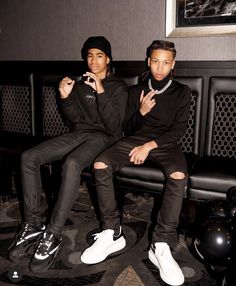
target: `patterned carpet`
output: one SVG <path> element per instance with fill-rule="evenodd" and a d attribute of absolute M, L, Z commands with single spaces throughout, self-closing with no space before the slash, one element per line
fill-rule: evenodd
<path fill-rule="evenodd" d="M 150 236 L 152 227 L 151 216 L 154 200 L 152 197 L 135 196 L 130 193 L 126 194 L 124 200 L 123 218 L 124 232 L 127 242 L 126 248 L 112 256 L 102 263 L 94 265 L 86 265 L 80 262 L 80 258 L 81 252 L 92 242 L 91 235 L 97 231 L 98 225 L 97 218 L 89 196 L 87 191 L 82 188 L 79 198 L 74 205 L 63 231 L 64 245 L 55 262 L 52 269 L 43 274 L 37 275 L 30 272 L 28 268 L 29 259 L 23 259 L 17 263 L 11 262 L 8 258 L 7 249 L 14 235 L 20 221 L 20 209 L 18 201 L 15 199 L 1 204 L 0 212 L 0 285 L 27 285 L 34 286 L 42 285 L 49 286 L 54 285 L 69 286 L 76 285 L 129 286 L 139 286 L 166 285 L 160 278 L 158 270 L 155 267 L 148 259 L 147 251 L 148 252 Z M 206 269 L 202 262 L 195 258 L 189 249 L 188 243 L 192 239 L 180 234 L 181 246 L 174 255 L 185 275 L 185 285 L 221 285 Z M 15 270 L 16 279 L 10 282 Z"/>

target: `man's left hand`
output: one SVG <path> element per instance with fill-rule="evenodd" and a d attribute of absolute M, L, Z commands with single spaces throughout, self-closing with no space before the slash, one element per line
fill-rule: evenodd
<path fill-rule="evenodd" d="M 132 162 L 136 165 L 138 165 L 143 164 L 147 157 L 149 153 L 149 149 L 144 145 L 146 144 L 139 146 L 138 146 L 132 149 L 130 153 L 129 154 L 130 158 L 130 162 Z"/>

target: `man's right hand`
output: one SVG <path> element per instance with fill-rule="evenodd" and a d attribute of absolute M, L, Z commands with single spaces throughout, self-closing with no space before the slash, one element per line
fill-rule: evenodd
<path fill-rule="evenodd" d="M 144 116 L 149 112 L 150 112 L 153 107 L 156 103 L 155 99 L 153 99 L 154 94 L 155 96 L 155 92 L 156 91 L 152 90 L 149 92 L 144 96 L 144 92 L 143 89 L 140 95 L 140 110 L 139 108 L 140 113 Z"/>
<path fill-rule="evenodd" d="M 68 77 L 64 77 L 66 78 L 63 78 L 59 84 L 59 90 L 61 98 L 67 98 L 71 92 L 74 85 L 75 81 Z"/>

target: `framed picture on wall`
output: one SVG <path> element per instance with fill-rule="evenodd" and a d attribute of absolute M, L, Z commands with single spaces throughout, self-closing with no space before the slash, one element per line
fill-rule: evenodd
<path fill-rule="evenodd" d="M 166 0 L 166 37 L 188 37 L 205 36 L 228 35 L 236 35 L 236 0 Z"/>

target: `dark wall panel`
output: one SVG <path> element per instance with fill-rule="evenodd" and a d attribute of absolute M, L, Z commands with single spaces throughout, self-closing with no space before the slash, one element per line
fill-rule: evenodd
<path fill-rule="evenodd" d="M 105 35 L 111 42 L 113 49 L 113 58 L 116 60 L 144 60 L 146 47 L 155 39 L 165 39 L 165 0 L 64 0 L 39 0 L 35 1 L 29 0 L 0 0 L 0 60 L 81 60 L 80 50 L 83 43 L 90 35 Z M 222 36 L 183 38 L 169 38 L 176 43 L 178 60 L 198 61 L 209 60 L 223 61 L 232 60 L 236 60 L 235 45 L 236 47 L 236 35 L 232 36 Z"/>

